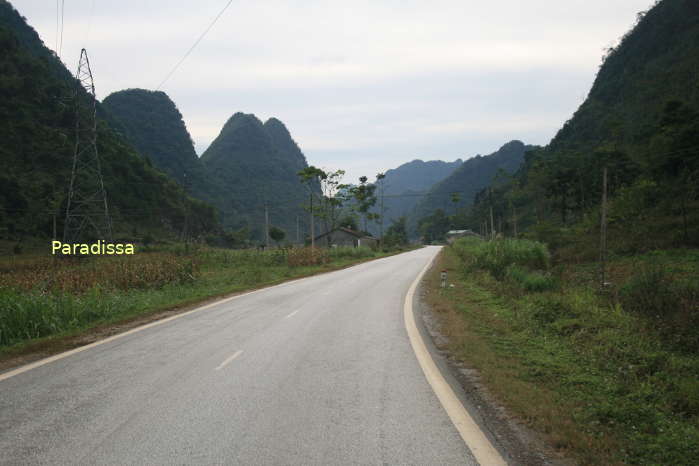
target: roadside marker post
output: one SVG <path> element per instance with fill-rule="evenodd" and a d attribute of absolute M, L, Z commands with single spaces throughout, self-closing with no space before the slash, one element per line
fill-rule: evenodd
<path fill-rule="evenodd" d="M 447 271 L 443 269 L 440 275 L 441 279 L 441 288 L 446 288 L 447 280 Z"/>

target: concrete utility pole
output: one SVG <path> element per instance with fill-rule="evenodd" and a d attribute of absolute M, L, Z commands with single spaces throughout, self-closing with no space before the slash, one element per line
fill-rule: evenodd
<path fill-rule="evenodd" d="M 183 173 L 183 186 L 185 193 L 185 212 L 184 223 L 182 231 L 182 240 L 188 248 L 189 240 L 189 218 L 190 214 L 189 209 L 189 205 L 186 201 L 186 195 L 190 192 L 189 185 L 189 179 L 186 172 Z"/>
<path fill-rule="evenodd" d="M 92 230 L 92 234 L 98 238 L 111 243 L 112 237 L 112 226 L 101 171 L 99 154 L 97 149 L 96 110 L 96 101 L 94 83 L 86 50 L 82 48 L 76 78 L 76 86 L 74 95 L 75 115 L 75 144 L 71 175 L 68 193 L 63 238 L 63 243 L 77 243 L 84 239 L 87 230 Z"/>
<path fill-rule="evenodd" d="M 516 208 L 513 203 L 513 219 L 514 233 L 514 237 L 516 238 L 518 234 L 517 229 L 517 223 Z"/>
<path fill-rule="evenodd" d="M 269 215 L 268 208 L 267 204 L 265 204 L 265 247 L 269 249 Z"/>
<path fill-rule="evenodd" d="M 300 245 L 300 225 L 299 221 L 300 221 L 299 215 L 297 215 L 296 218 L 296 240 Z"/>
<path fill-rule="evenodd" d="M 600 239 L 600 273 L 601 287 L 604 288 L 606 284 L 606 272 L 607 250 L 607 173 L 607 168 L 606 165 L 603 169 L 603 186 L 601 210 Z"/>
<path fill-rule="evenodd" d="M 490 211 L 490 227 L 491 239 L 494 239 L 495 237 L 495 232 L 494 221 L 492 205 L 491 204 Z"/>
<path fill-rule="evenodd" d="M 311 246 L 312 250 L 315 246 L 315 242 L 314 238 L 315 234 L 314 222 L 313 207 L 313 196 L 311 193 L 310 202 L 310 228 Z"/>

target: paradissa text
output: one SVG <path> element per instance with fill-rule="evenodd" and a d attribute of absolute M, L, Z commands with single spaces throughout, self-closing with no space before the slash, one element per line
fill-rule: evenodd
<path fill-rule="evenodd" d="M 95 243 L 88 244 L 84 243 L 63 243 L 54 239 L 52 242 L 52 254 L 73 255 L 134 255 L 134 248 L 133 244 L 111 243 L 107 243 L 103 240 L 99 240 Z"/>

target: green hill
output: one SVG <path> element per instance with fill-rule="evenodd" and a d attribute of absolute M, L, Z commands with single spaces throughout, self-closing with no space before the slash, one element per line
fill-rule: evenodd
<path fill-rule="evenodd" d="M 73 156 L 75 117 L 70 98 L 77 85 L 71 74 L 42 42 L 37 34 L 8 2 L 0 0 L 0 133 L 0 158 L 3 168 L 0 178 L 0 237 L 13 240 L 29 237 L 48 237 L 52 234 L 54 213 L 57 218 L 57 229 L 60 237 Z M 97 127 L 101 166 L 116 237 L 137 239 L 147 232 L 174 235 L 179 234 L 185 215 L 190 214 L 190 227 L 195 233 L 216 229 L 215 212 L 208 205 L 187 197 L 176 183 L 154 168 L 113 130 L 104 118 L 99 117 Z M 98 115 L 103 116 L 104 112 L 98 104 Z M 97 83 L 100 74 L 96 71 Z"/>
<path fill-rule="evenodd" d="M 635 27 L 623 37 L 618 46 L 609 50 L 586 100 L 546 148 L 531 154 L 513 182 L 493 190 L 493 198 L 483 195 L 472 214 L 471 223 L 475 226 L 484 219 L 491 203 L 499 214 L 509 219 L 514 205 L 521 225 L 533 227 L 541 239 L 554 243 L 582 241 L 587 236 L 590 246 L 594 244 L 598 229 L 603 167 L 607 167 L 609 175 L 610 215 L 610 239 L 612 247 L 620 251 L 644 250 L 649 248 L 699 244 L 698 188 L 699 184 L 699 2 L 692 0 L 662 0 L 640 17 Z"/>
<path fill-rule="evenodd" d="M 297 215 L 303 232 L 306 216 L 302 207 L 308 197 L 305 187 L 300 183 L 297 173 L 307 166 L 306 159 L 281 121 L 273 118 L 263 123 L 252 114 L 236 113 L 226 122 L 219 135 L 202 155 L 201 160 L 210 176 L 224 191 L 223 197 L 216 200 L 215 205 L 224 213 L 225 225 L 236 228 L 247 226 L 254 232 L 255 237 L 261 238 L 264 226 L 264 210 L 267 205 L 271 224 L 285 230 L 288 240 L 295 240 Z"/>
<path fill-rule="evenodd" d="M 453 162 L 446 162 L 439 160 L 428 161 L 416 160 L 403 164 L 394 169 L 386 170 L 384 182 L 385 190 L 385 199 L 384 208 L 386 219 L 386 227 L 393 220 L 410 215 L 420 199 L 420 195 L 428 190 L 434 185 L 447 177 L 462 164 L 462 160 L 458 159 Z"/>
<path fill-rule="evenodd" d="M 416 229 L 417 221 L 440 209 L 447 213 L 453 213 L 458 209 L 470 206 L 478 192 L 489 185 L 499 173 L 511 174 L 519 168 L 526 152 L 535 149 L 535 146 L 528 146 L 521 142 L 515 140 L 507 143 L 495 152 L 485 156 L 478 155 L 465 161 L 446 178 L 432 187 L 416 206 L 411 219 L 412 228 Z"/>

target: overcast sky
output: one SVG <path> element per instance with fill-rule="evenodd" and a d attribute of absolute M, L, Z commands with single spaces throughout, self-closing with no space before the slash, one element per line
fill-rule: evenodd
<path fill-rule="evenodd" d="M 349 182 L 364 174 L 370 176 L 416 158 L 451 160 L 490 153 L 509 140 L 518 139 L 531 144 L 547 144 L 584 99 L 592 83 L 605 48 L 613 45 L 634 24 L 637 13 L 648 8 L 652 0 L 603 0 L 311 1 L 236 0 L 163 88 L 177 105 L 200 154 L 207 148 L 227 119 L 237 111 L 256 114 L 262 120 L 275 116 L 284 122 L 312 165 L 348 170 Z M 124 88 L 155 89 L 229 0 L 65 0 L 62 59 L 74 71 L 82 46 L 88 49 L 99 99 Z M 25 16 L 49 48 L 57 49 L 57 4 L 54 0 L 14 0 L 13 5 Z"/>

